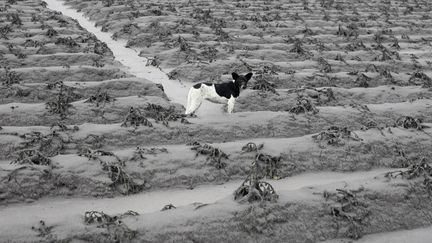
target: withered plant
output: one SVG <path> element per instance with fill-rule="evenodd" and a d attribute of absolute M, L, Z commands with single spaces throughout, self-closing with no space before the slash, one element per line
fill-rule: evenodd
<path fill-rule="evenodd" d="M 296 114 L 304 113 L 306 114 L 310 112 L 313 114 L 317 114 L 319 111 L 312 103 L 309 99 L 308 99 L 304 97 L 300 96 L 298 97 L 297 98 L 296 105 L 289 109 L 287 110 L 290 112 Z"/>
<path fill-rule="evenodd" d="M 218 169 L 223 169 L 225 168 L 227 164 L 222 160 L 225 160 L 229 158 L 227 154 L 225 153 L 220 149 L 207 144 L 202 144 L 198 142 L 195 142 L 187 144 L 193 147 L 190 149 L 196 151 L 196 157 L 200 156 L 198 155 L 203 155 L 207 156 L 206 161 L 210 161 L 211 164 Z"/>
<path fill-rule="evenodd" d="M 332 145 L 341 146 L 345 144 L 344 140 L 348 140 L 361 141 L 362 139 L 358 137 L 358 135 L 350 130 L 346 127 L 330 126 L 327 130 L 323 131 L 318 134 L 312 136 L 313 140 L 317 142 L 323 142 L 323 141 L 330 145 Z"/>
<path fill-rule="evenodd" d="M 130 106 L 129 111 L 124 120 L 121 126 L 124 127 L 134 126 L 136 128 L 141 125 L 147 126 L 149 127 L 153 127 L 152 123 L 146 118 L 143 116 L 140 110 L 132 107 L 131 108 Z"/>

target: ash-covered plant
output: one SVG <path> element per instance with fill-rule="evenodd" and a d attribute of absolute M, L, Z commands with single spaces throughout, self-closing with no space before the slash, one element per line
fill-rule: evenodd
<path fill-rule="evenodd" d="M 24 46 L 25 48 L 30 47 L 41 47 L 45 45 L 45 43 L 35 40 L 29 39 L 27 39 L 24 44 Z"/>
<path fill-rule="evenodd" d="M 103 64 L 104 61 L 102 57 L 103 56 L 100 56 L 92 58 L 92 66 L 100 68 L 105 66 L 104 62 Z"/>
<path fill-rule="evenodd" d="M 339 23 L 338 30 L 335 35 L 347 37 L 352 37 L 352 36 L 356 38 L 359 34 L 358 32 L 358 28 L 355 24 L 351 24 L 347 26 L 347 28 L 344 27 L 340 24 Z"/>
<path fill-rule="evenodd" d="M 312 36 L 317 34 L 311 29 L 307 26 L 306 25 L 304 29 L 299 32 L 302 33 L 306 36 Z"/>
<path fill-rule="evenodd" d="M 160 68 L 159 67 L 161 63 L 161 62 L 158 56 L 153 56 L 155 57 L 147 57 L 146 60 L 147 58 L 146 66 L 152 66 L 156 67 Z"/>
<path fill-rule="evenodd" d="M 38 233 L 37 237 L 46 237 L 46 239 L 50 239 L 52 240 L 54 239 L 52 233 L 52 228 L 53 230 L 54 226 L 47 226 L 45 222 L 46 221 L 40 220 L 39 222 L 39 226 L 32 226 L 31 229 L 36 232 Z"/>
<path fill-rule="evenodd" d="M 11 44 L 9 44 L 8 47 L 9 52 L 14 55 L 19 59 L 24 59 L 28 56 L 26 54 L 22 52 L 22 51 L 18 46 Z"/>
<path fill-rule="evenodd" d="M 177 45 L 179 46 L 179 50 L 182 52 L 187 52 L 191 51 L 191 47 L 190 45 L 184 37 L 180 36 L 178 36 L 177 41 Z"/>
<path fill-rule="evenodd" d="M 99 105 L 112 102 L 115 101 L 115 98 L 111 97 L 108 93 L 107 91 L 102 91 L 101 87 L 100 89 L 99 87 L 95 94 L 91 95 L 85 102 L 86 103 L 91 103 L 96 104 L 96 107 L 99 107 Z"/>
<path fill-rule="evenodd" d="M 272 156 L 268 154 L 262 153 L 258 153 L 255 157 L 255 164 L 259 177 L 275 179 L 279 179 L 280 177 L 280 168 L 282 164 L 281 161 L 281 157 L 279 156 Z"/>
<path fill-rule="evenodd" d="M 83 156 L 89 159 L 90 160 L 96 160 L 100 162 L 101 163 L 103 163 L 103 160 L 101 158 L 102 156 L 106 156 L 113 157 L 118 164 L 123 165 L 124 165 L 124 163 L 118 156 L 111 152 L 98 149 L 95 150 L 85 147 L 83 148 L 82 148 L 78 155 L 81 156 Z"/>
<path fill-rule="evenodd" d="M 329 73 L 333 71 L 332 70 L 331 66 L 323 57 L 319 57 L 318 59 L 318 63 L 320 67 L 320 71 L 325 73 Z"/>
<path fill-rule="evenodd" d="M 71 128 L 64 124 L 63 122 L 58 121 L 51 124 L 50 129 L 54 131 L 59 131 L 63 132 L 70 131 L 74 132 L 79 131 L 79 127 L 75 125 Z"/>
<path fill-rule="evenodd" d="M 423 157 L 414 162 L 413 162 L 408 166 L 406 170 L 402 170 L 389 172 L 385 174 L 385 177 L 390 178 L 395 178 L 399 176 L 402 178 L 409 180 L 419 179 L 422 178 L 423 180 L 421 184 L 423 190 L 424 189 L 428 193 L 429 197 L 432 196 L 432 167 L 430 163 L 425 157 Z"/>
<path fill-rule="evenodd" d="M 419 130 L 424 130 L 422 129 L 427 127 L 428 126 L 422 125 L 422 120 L 419 118 L 414 118 L 410 116 L 400 116 L 396 121 L 395 125 L 399 127 L 402 127 L 407 129 L 412 128 Z"/>
<path fill-rule="evenodd" d="M 40 152 L 43 156 L 50 157 L 57 155 L 65 148 L 65 144 L 69 143 L 71 140 L 63 135 L 56 131 L 52 131 L 52 132 L 44 136 L 42 133 L 38 132 L 25 133 L 25 134 L 18 136 L 24 140 L 24 141 L 20 143 L 17 147 L 17 149 L 25 151 L 26 150 L 34 150 Z"/>
<path fill-rule="evenodd" d="M 160 122 L 167 127 L 169 126 L 169 121 L 176 121 L 180 120 L 183 123 L 188 124 L 189 122 L 185 119 L 185 115 L 180 113 L 176 110 L 174 106 L 170 106 L 169 108 L 166 108 L 160 105 L 159 105 L 151 103 L 144 108 L 144 115 L 147 117 L 154 118 L 157 123 Z"/>
<path fill-rule="evenodd" d="M 121 219 L 128 216 L 135 216 L 139 215 L 137 212 L 130 210 L 122 214 L 112 216 L 100 211 L 89 211 L 85 212 L 84 216 L 84 220 L 85 224 L 93 224 L 97 223 L 99 228 L 106 228 L 107 232 L 102 235 L 107 238 L 103 239 L 108 242 L 129 242 L 135 238 L 138 232 L 130 229 Z"/>
<path fill-rule="evenodd" d="M 39 151 L 35 149 L 26 149 L 22 150 L 15 151 L 16 155 L 16 159 L 10 163 L 13 164 L 17 164 L 21 165 L 25 164 L 34 165 L 39 165 L 52 166 L 52 160 L 47 157 Z"/>
<path fill-rule="evenodd" d="M 87 224 L 93 224 L 97 223 L 100 224 L 121 223 L 119 220 L 125 217 L 130 216 L 136 216 L 140 215 L 136 212 L 131 210 L 129 210 L 126 212 L 121 214 L 115 215 L 109 215 L 105 213 L 102 211 L 86 211 L 84 214 L 84 223 Z"/>
<path fill-rule="evenodd" d="M 81 156 L 87 157 L 90 160 L 95 160 L 99 162 L 102 166 L 102 170 L 107 172 L 109 177 L 112 182 L 110 185 L 110 187 L 116 188 L 119 192 L 126 195 L 129 194 L 134 194 L 140 192 L 145 189 L 146 184 L 146 180 L 141 184 L 139 184 L 132 178 L 130 174 L 125 171 L 125 162 L 112 152 L 101 150 L 93 150 L 89 148 L 83 148 L 79 154 Z"/>
<path fill-rule="evenodd" d="M 145 181 L 141 184 L 139 184 L 132 178 L 130 174 L 125 171 L 123 166 L 121 164 L 113 163 L 102 163 L 102 168 L 103 170 L 108 172 L 108 175 L 112 182 L 113 183 L 109 186 L 116 188 L 123 194 L 134 194 L 142 191 L 145 187 L 146 183 Z"/>
<path fill-rule="evenodd" d="M 421 85 L 425 88 L 432 88 L 432 79 L 424 73 L 420 71 L 415 71 L 411 76 L 408 81 L 410 84 Z"/>
<path fill-rule="evenodd" d="M 51 88 L 58 87 L 58 91 L 56 95 L 49 100 L 46 104 L 46 108 L 50 114 L 57 114 L 59 115 L 61 119 L 66 119 L 67 115 L 71 113 L 69 109 L 73 107 L 71 103 L 77 96 L 73 91 L 73 88 L 69 87 L 65 85 L 60 81 L 61 82 L 57 82 L 53 85 L 51 83 L 47 85 L 48 89 L 53 89 Z"/>
<path fill-rule="evenodd" d="M 6 40 L 10 39 L 8 37 L 9 32 L 10 33 L 13 32 L 13 27 L 12 29 L 11 25 L 5 25 L 1 27 L 0 28 L 0 38 L 2 38 Z"/>
<path fill-rule="evenodd" d="M 80 46 L 73 38 L 69 36 L 70 37 L 59 37 L 55 42 L 56 45 L 63 45 L 69 47 L 78 47 Z"/>
<path fill-rule="evenodd" d="M 409 164 L 406 170 L 395 171 L 391 172 L 387 172 L 384 177 L 391 178 L 395 178 L 399 176 L 401 177 L 409 180 L 422 177 L 431 177 L 432 175 L 432 167 L 428 161 L 424 156 L 416 161 L 411 161 L 411 162 L 410 166 Z"/>
<path fill-rule="evenodd" d="M 47 26 L 47 31 L 45 35 L 51 38 L 58 35 L 58 33 L 53 27 L 49 26 Z"/>
<path fill-rule="evenodd" d="M 289 109 L 287 110 L 291 113 L 298 114 L 303 113 L 307 114 L 308 113 L 317 114 L 319 111 L 312 103 L 309 99 L 301 96 L 299 96 L 296 101 L 296 105 Z"/>
<path fill-rule="evenodd" d="M 316 90 L 318 92 L 318 96 L 317 98 L 318 104 L 325 104 L 330 102 L 336 100 L 336 98 L 335 96 L 332 88 L 323 88 L 321 89 L 313 89 Z M 324 100 L 323 96 L 326 97 Z"/>
<path fill-rule="evenodd" d="M 211 163 L 215 168 L 220 169 L 224 169 L 227 165 L 225 161 L 222 161 L 229 159 L 229 156 L 224 152 L 220 149 L 207 144 L 202 144 L 198 142 L 193 142 L 186 145 L 192 146 L 191 150 L 197 151 L 196 152 L 195 158 L 201 155 L 207 156 L 206 161 L 210 161 L 210 165 Z"/>
<path fill-rule="evenodd" d="M 361 141 L 362 141 L 362 139 L 358 137 L 358 135 L 346 127 L 331 126 L 328 129 L 317 134 L 312 136 L 315 142 L 320 142 L 318 143 L 326 142 L 326 144 L 337 146 L 342 146 L 344 145 L 346 140 Z"/>
<path fill-rule="evenodd" d="M 263 75 L 267 74 L 268 75 L 278 75 L 278 72 L 280 72 L 280 67 L 271 63 L 261 63 L 255 73 L 258 75 L 262 74 Z"/>
<path fill-rule="evenodd" d="M 218 37 L 214 40 L 217 41 L 222 42 L 226 42 L 230 40 L 231 40 L 231 38 L 227 32 L 223 31 L 222 26 L 221 28 L 220 26 L 216 28 L 214 34 Z"/>
<path fill-rule="evenodd" d="M 330 215 L 341 221 L 345 225 L 341 228 L 346 232 L 343 232 L 345 236 L 353 239 L 357 239 L 361 238 L 364 234 L 363 227 L 367 224 L 367 220 L 370 214 L 370 210 L 368 208 L 369 205 L 365 202 L 361 200 L 357 194 L 365 189 L 361 188 L 358 191 L 350 190 L 336 189 L 336 193 L 332 193 L 327 191 L 324 191 L 323 195 L 326 201 L 333 201 L 328 206 Z"/>
<path fill-rule="evenodd" d="M 306 50 L 303 46 L 303 40 L 301 39 L 295 39 L 293 48 L 289 50 L 289 52 L 294 53 L 296 53 L 302 56 L 309 55 L 310 53 L 310 52 Z"/>
<path fill-rule="evenodd" d="M 200 45 L 199 48 L 203 50 L 200 54 L 201 55 L 207 60 L 211 63 L 212 62 L 216 60 L 217 55 L 219 51 L 213 46 L 208 45 L 204 44 L 205 45 Z"/>
<path fill-rule="evenodd" d="M 150 155 L 154 155 L 160 153 L 168 153 L 168 150 L 165 148 L 157 148 L 153 147 L 151 148 L 139 147 L 139 146 L 134 150 L 132 158 L 130 160 L 134 161 L 142 159 L 146 159 L 145 155 L 152 154 Z"/>
<path fill-rule="evenodd" d="M 378 72 L 379 70 L 375 64 L 370 64 L 366 67 L 365 72 Z"/>
<path fill-rule="evenodd" d="M 264 146 L 264 144 L 260 144 L 258 145 L 252 142 L 250 142 L 248 143 L 242 147 L 242 152 L 246 153 L 251 152 L 257 152 L 263 148 Z"/>
<path fill-rule="evenodd" d="M 93 50 L 94 53 L 103 56 L 112 56 L 113 54 L 111 50 L 110 50 L 108 46 L 105 42 L 100 42 L 102 41 L 97 40 L 94 45 Z"/>
<path fill-rule="evenodd" d="M 194 8 L 193 9 L 191 14 L 190 12 L 190 17 L 199 21 L 200 22 L 207 23 L 211 20 L 213 19 L 212 12 L 210 9 L 206 10 L 204 10 L 201 8 L 196 7 Z"/>
<path fill-rule="evenodd" d="M 138 108 L 131 107 L 130 106 L 129 111 L 121 125 L 123 127 L 127 127 L 132 126 L 136 128 L 141 125 L 147 126 L 149 127 L 153 127 L 152 123 L 144 116 Z"/>
<path fill-rule="evenodd" d="M 261 95 L 265 94 L 265 92 L 270 92 L 278 95 L 278 94 L 275 88 L 276 88 L 276 84 L 273 83 L 267 80 L 275 79 L 273 77 L 267 74 L 260 74 L 256 76 L 255 75 L 254 81 L 251 85 L 251 89 L 255 90 L 259 90 Z"/>
<path fill-rule="evenodd" d="M 6 16 L 7 21 L 10 21 L 12 25 L 16 25 L 20 26 L 23 25 L 22 22 L 21 18 L 20 18 L 18 13 L 8 13 Z"/>
<path fill-rule="evenodd" d="M 0 80 L 3 86 L 10 86 L 14 84 L 19 84 L 21 81 L 22 80 L 21 75 L 14 71 L 11 71 L 10 67 L 4 67 L 4 73 L 0 76 Z"/>
<path fill-rule="evenodd" d="M 241 203 L 248 202 L 248 203 L 268 201 L 273 202 L 277 202 L 278 196 L 275 191 L 271 184 L 260 180 L 260 176 L 259 169 L 256 163 L 254 162 L 251 169 L 250 173 L 243 183 L 241 185 L 234 193 L 234 199 Z"/>
<path fill-rule="evenodd" d="M 164 206 L 161 210 L 161 211 L 165 211 L 175 209 L 177 208 L 172 204 L 168 204 Z"/>
<path fill-rule="evenodd" d="M 365 88 L 369 87 L 369 83 L 372 79 L 366 75 L 362 73 L 358 75 L 355 81 L 355 83 L 356 83 L 358 87 L 362 87 Z"/>

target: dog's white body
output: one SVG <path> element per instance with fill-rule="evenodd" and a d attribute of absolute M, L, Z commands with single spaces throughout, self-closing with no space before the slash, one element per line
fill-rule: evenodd
<path fill-rule="evenodd" d="M 199 89 L 191 87 L 189 91 L 186 110 L 185 114 L 190 114 L 196 111 L 201 105 L 204 99 L 214 103 L 224 104 L 228 104 L 228 110 L 227 108 L 228 113 L 232 113 L 236 99 L 232 96 L 228 99 L 222 96 L 219 96 L 216 92 L 214 84 L 210 85 L 210 86 L 206 84 L 202 84 Z"/>

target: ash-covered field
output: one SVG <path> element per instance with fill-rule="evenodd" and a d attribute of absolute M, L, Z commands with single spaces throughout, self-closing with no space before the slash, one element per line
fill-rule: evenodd
<path fill-rule="evenodd" d="M 380 242 L 428 242 L 432 237 L 432 44 L 432 3 L 426 0 L 291 0 L 287 1 L 229 0 L 126 0 L 6 0 L 0 3 L 0 210 L 0 242 Z M 194 116 L 184 115 L 189 88 L 199 82 L 216 83 L 230 81 L 232 72 L 254 74 L 246 90 L 242 90 L 232 113 L 228 115 L 226 106 L 205 101 Z"/>

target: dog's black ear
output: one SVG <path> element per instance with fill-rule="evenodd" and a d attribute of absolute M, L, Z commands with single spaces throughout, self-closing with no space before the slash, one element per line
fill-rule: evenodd
<path fill-rule="evenodd" d="M 245 77 L 247 80 L 248 82 L 250 80 L 253 74 L 251 73 L 249 73 L 245 75 Z"/>
<path fill-rule="evenodd" d="M 233 72 L 232 75 L 233 79 L 236 80 L 238 79 L 239 75 L 237 73 Z"/>

